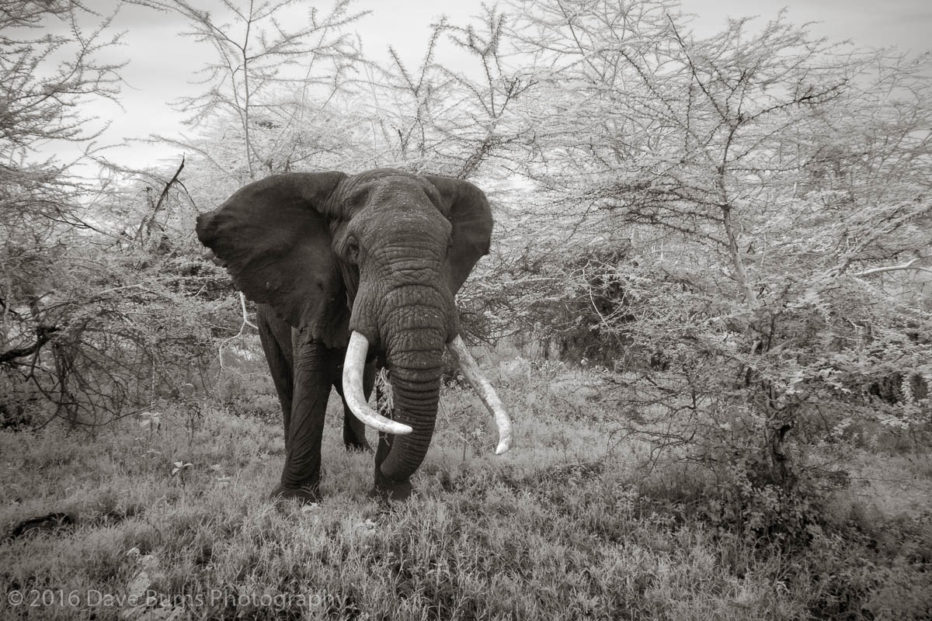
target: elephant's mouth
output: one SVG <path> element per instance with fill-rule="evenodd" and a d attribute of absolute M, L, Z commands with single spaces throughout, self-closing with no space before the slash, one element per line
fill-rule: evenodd
<path fill-rule="evenodd" d="M 342 382 L 344 394 L 347 404 L 355 416 L 366 425 L 382 432 L 399 435 L 411 434 L 412 427 L 387 418 L 371 408 L 365 399 L 363 387 L 363 372 L 369 344 L 365 336 L 354 330 L 351 335 L 344 362 Z M 510 419 L 490 382 L 482 375 L 476 362 L 469 352 L 461 337 L 458 334 L 448 346 L 464 375 L 479 395 L 484 404 L 494 418 L 498 432 L 498 443 L 495 454 L 502 454 L 510 448 L 512 432 Z"/>

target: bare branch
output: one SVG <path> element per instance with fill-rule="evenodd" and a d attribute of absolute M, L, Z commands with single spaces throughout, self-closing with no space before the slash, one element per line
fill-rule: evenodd
<path fill-rule="evenodd" d="M 860 277 L 895 271 L 903 271 L 907 270 L 924 272 L 928 273 L 932 273 L 932 270 L 921 266 L 915 266 L 914 264 L 921 259 L 917 257 L 903 264 L 899 265 L 873 268 L 852 274 L 853 276 Z"/>

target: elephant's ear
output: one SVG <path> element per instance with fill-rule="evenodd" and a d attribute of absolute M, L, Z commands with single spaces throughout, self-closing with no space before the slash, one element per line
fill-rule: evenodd
<path fill-rule="evenodd" d="M 345 296 L 337 262 L 331 251 L 329 222 L 321 212 L 333 191 L 346 176 L 338 171 L 317 174 L 294 173 L 271 176 L 243 187 L 217 209 L 199 216 L 196 229 L 199 240 L 223 262 L 238 288 L 251 300 L 270 305 L 277 314 L 293 327 L 310 330 L 312 335 L 323 340 L 344 337 L 334 324 L 346 321 Z"/>
<path fill-rule="evenodd" d="M 449 211 L 449 218 L 452 224 L 452 244 L 448 256 L 450 267 L 450 288 L 454 294 L 458 291 L 479 259 L 489 253 L 490 241 L 493 225 L 490 205 L 484 193 L 477 187 L 469 182 L 454 178 L 426 175 L 426 179 L 437 189 L 445 206 Z"/>

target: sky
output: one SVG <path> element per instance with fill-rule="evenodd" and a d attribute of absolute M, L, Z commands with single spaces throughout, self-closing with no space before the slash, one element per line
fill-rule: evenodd
<path fill-rule="evenodd" d="M 107 152 L 109 159 L 128 166 L 147 167 L 177 162 L 181 154 L 179 147 L 147 144 L 141 141 L 153 134 L 176 136 L 190 131 L 181 124 L 186 115 L 169 105 L 180 97 L 198 92 L 196 70 L 211 52 L 210 48 L 178 34 L 184 30 L 184 19 L 174 13 L 160 13 L 138 6 L 122 4 L 111 27 L 124 31 L 123 45 L 112 52 L 114 58 L 128 62 L 121 73 L 125 82 L 120 97 L 122 109 L 111 104 L 97 104 L 90 113 L 111 124 L 97 143 L 115 146 Z M 848 41 L 859 47 L 897 47 L 904 51 L 916 53 L 932 50 L 932 0 L 713 0 L 681 0 L 682 11 L 695 15 L 692 25 L 697 35 L 707 35 L 722 30 L 728 18 L 754 16 L 762 23 L 776 16 L 785 7 L 789 21 L 796 23 L 814 22 L 810 27 L 813 33 L 839 42 Z M 459 0 L 445 4 L 432 0 L 358 0 L 352 5 L 355 9 L 372 11 L 355 25 L 367 55 L 379 59 L 387 58 L 387 49 L 391 44 L 409 66 L 416 66 L 424 52 L 432 23 L 445 14 L 453 23 L 462 23 L 481 12 L 481 0 Z M 218 15 L 223 5 L 219 0 L 192 0 L 193 4 Z M 87 4 L 105 13 L 117 5 L 120 0 L 89 0 Z M 303 5 L 330 6 L 320 0 L 301 0 Z"/>

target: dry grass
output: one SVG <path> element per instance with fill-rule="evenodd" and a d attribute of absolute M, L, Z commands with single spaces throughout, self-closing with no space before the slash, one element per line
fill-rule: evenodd
<path fill-rule="evenodd" d="M 157 430 L 128 420 L 91 438 L 53 428 L 37 434 L 0 432 L 3 477 L 0 528 L 53 511 L 73 514 L 75 525 L 19 537 L 0 543 L 0 586 L 4 592 L 21 591 L 27 601 L 16 607 L 0 602 L 0 618 L 289 618 L 452 619 L 549 618 L 796 619 L 855 609 L 865 616 L 920 617 L 929 611 L 930 528 L 901 523 L 899 532 L 913 547 L 904 551 L 893 544 L 866 560 L 866 544 L 825 532 L 816 537 L 810 554 L 772 552 L 697 519 L 691 520 L 670 501 L 647 497 L 635 459 L 645 447 L 617 442 L 609 405 L 584 390 L 582 398 L 546 390 L 553 377 L 532 378 L 505 368 L 496 378 L 506 402 L 512 404 L 518 435 L 515 448 L 503 458 L 492 455 L 493 439 L 476 397 L 459 389 L 446 390 L 435 442 L 415 481 L 417 496 L 386 511 L 366 497 L 371 483 L 372 456 L 343 452 L 336 407 L 331 407 L 324 442 L 324 502 L 309 508 L 274 506 L 265 496 L 276 480 L 284 454 L 279 425 L 204 405 L 204 414 L 192 430 L 190 405 L 164 410 Z M 927 467 L 913 469 L 914 476 L 932 478 Z M 175 461 L 191 465 L 172 475 Z"/>

